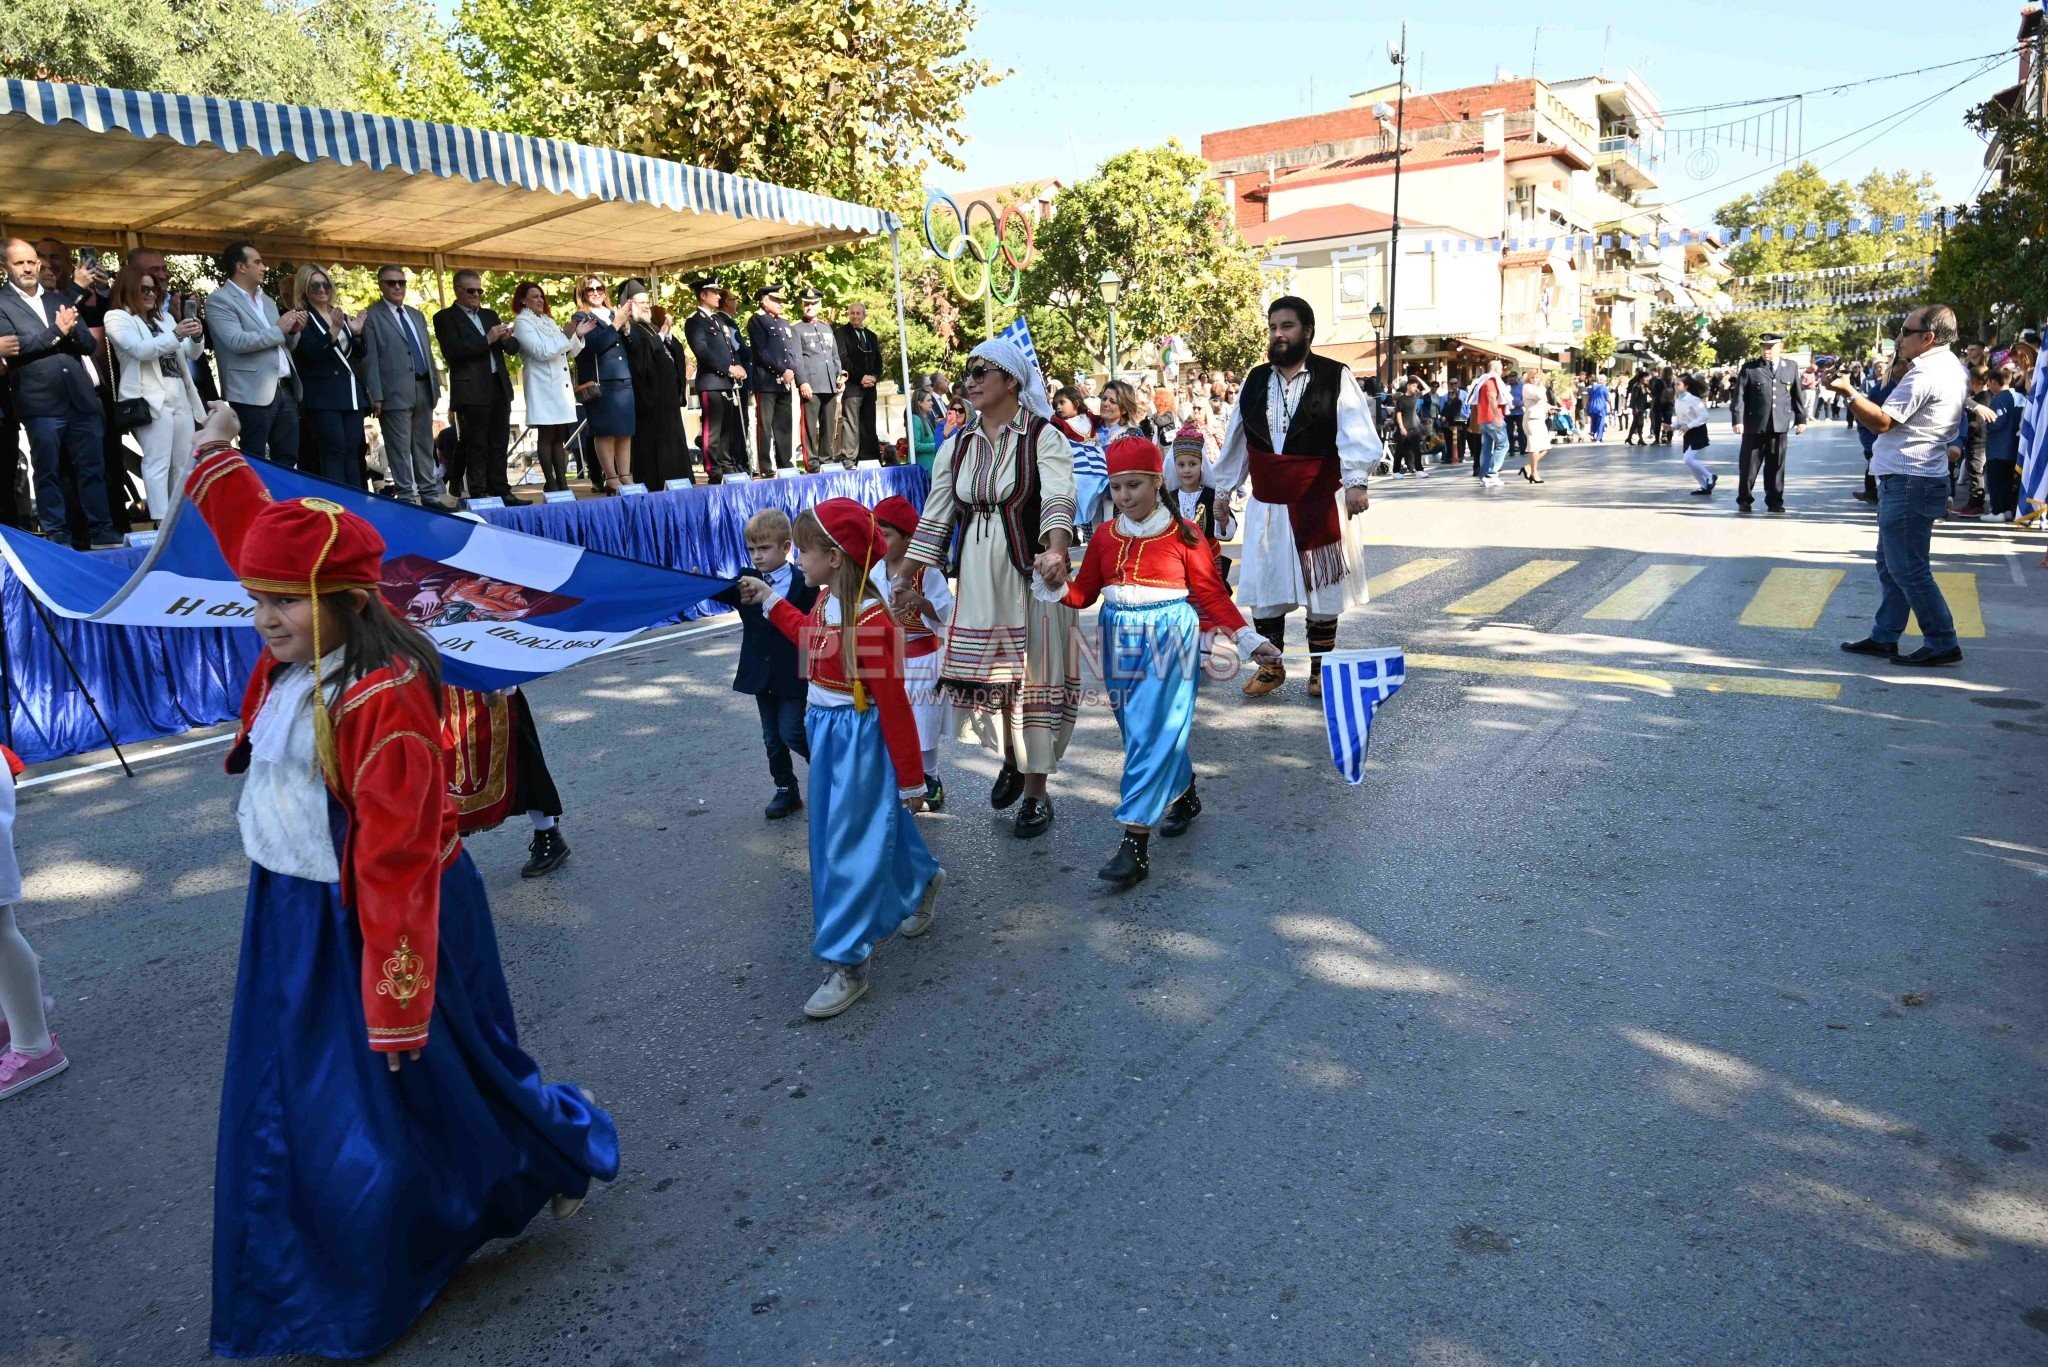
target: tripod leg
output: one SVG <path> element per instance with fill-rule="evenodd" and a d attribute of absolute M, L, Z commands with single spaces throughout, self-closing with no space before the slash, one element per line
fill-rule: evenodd
<path fill-rule="evenodd" d="M 80 690 L 102 732 L 126 775 L 133 778 L 133 772 L 90 690 L 84 682 L 50 615 L 49 610 L 31 592 L 26 598 L 34 605 L 71 677 Z"/>

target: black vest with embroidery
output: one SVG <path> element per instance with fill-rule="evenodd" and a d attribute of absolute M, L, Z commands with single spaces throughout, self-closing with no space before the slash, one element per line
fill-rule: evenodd
<path fill-rule="evenodd" d="M 1268 401 L 1273 368 L 1269 363 L 1256 366 L 1245 379 L 1240 398 L 1241 419 L 1247 440 L 1251 448 L 1281 454 L 1338 457 L 1337 409 L 1345 366 L 1340 362 L 1311 352 L 1305 361 L 1309 379 L 1290 422 L 1284 447 L 1273 446 L 1268 419 Z"/>

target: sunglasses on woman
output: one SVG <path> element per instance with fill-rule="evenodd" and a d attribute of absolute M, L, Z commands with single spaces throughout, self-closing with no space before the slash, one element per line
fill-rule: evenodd
<path fill-rule="evenodd" d="M 964 372 L 964 378 L 976 381 L 982 381 L 992 374 L 999 373 L 999 368 L 980 363 L 976 363 L 967 367 Z"/>

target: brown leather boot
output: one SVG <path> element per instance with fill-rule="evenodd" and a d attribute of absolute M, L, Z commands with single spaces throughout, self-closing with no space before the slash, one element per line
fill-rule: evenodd
<path fill-rule="evenodd" d="M 1321 699 L 1323 692 L 1320 669 L 1323 655 L 1335 649 L 1336 622 L 1319 622 L 1312 620 L 1307 623 L 1307 633 L 1311 656 L 1310 674 L 1307 690 L 1310 699 Z"/>
<path fill-rule="evenodd" d="M 1286 681 L 1286 672 L 1283 664 L 1260 665 L 1250 680 L 1244 685 L 1243 692 L 1246 697 L 1262 697 L 1278 689 Z M 1279 617 L 1255 618 L 1252 625 L 1258 634 L 1274 645 L 1276 649 L 1284 649 L 1285 615 Z"/>

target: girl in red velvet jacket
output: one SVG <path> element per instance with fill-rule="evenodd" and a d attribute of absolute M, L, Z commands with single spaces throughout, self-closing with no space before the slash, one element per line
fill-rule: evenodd
<path fill-rule="evenodd" d="M 1036 596 L 1080 609 L 1105 600 L 1099 620 L 1103 670 L 1127 753 L 1116 817 L 1125 827 L 1117 852 L 1097 876 L 1119 887 L 1132 887 L 1149 874 L 1149 837 L 1155 826 L 1167 837 L 1182 835 L 1200 810 L 1189 749 L 1199 676 L 1201 632 L 1218 627 L 1234 632 L 1239 648 L 1261 664 L 1278 661 L 1280 652 L 1245 622 L 1218 573 L 1214 543 L 1180 517 L 1173 502 L 1161 501 L 1163 457 L 1158 445 L 1144 437 L 1121 437 L 1105 451 L 1110 497 L 1118 513 L 1091 536 L 1082 566 L 1061 594 L 1035 580 Z"/>
<path fill-rule="evenodd" d="M 807 737 L 811 749 L 809 846 L 813 895 L 814 953 L 828 968 L 826 979 L 805 1004 L 805 1015 L 822 1020 L 846 1011 L 869 989 L 868 961 L 877 943 L 895 933 L 911 939 L 928 931 L 944 876 L 910 817 L 923 808 L 926 792 L 918 728 L 905 687 L 904 636 L 869 577 L 887 551 L 874 512 L 851 498 L 833 498 L 800 515 L 793 533 L 805 582 L 821 591 L 808 614 L 794 607 L 763 580 L 742 579 L 738 590 L 747 601 L 766 605 L 770 621 L 799 646 L 808 679 Z"/>
<path fill-rule="evenodd" d="M 229 1036 L 216 1171 L 212 1351 L 223 1356 L 371 1356 L 395 1341 L 482 1243 L 518 1233 L 543 1206 L 571 1212 L 594 1178 L 614 1178 L 619 1155 L 613 1121 L 574 1086 L 546 1083 L 519 1043 L 483 886 L 459 840 L 442 732 L 439 660 L 433 642 L 390 611 L 379 593 L 384 543 L 373 525 L 323 498 L 277 501 L 233 446 L 233 410 L 214 406 L 186 490 L 256 607 L 253 623 L 266 644 L 248 688 L 227 769 L 247 776 L 237 814 L 252 870 Z"/>

